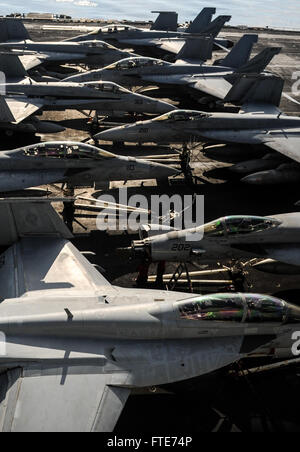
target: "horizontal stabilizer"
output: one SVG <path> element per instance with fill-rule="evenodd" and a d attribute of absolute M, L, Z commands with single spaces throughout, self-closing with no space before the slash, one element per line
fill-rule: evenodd
<path fill-rule="evenodd" d="M 178 25 L 178 15 L 176 12 L 158 11 L 154 11 L 151 13 L 159 13 L 159 15 L 156 20 L 151 27 L 151 30 L 160 31 L 177 31 Z"/>
<path fill-rule="evenodd" d="M 274 57 L 280 53 L 282 49 L 278 47 L 271 47 L 264 49 L 262 52 L 257 55 L 247 63 L 239 68 L 236 72 L 243 73 L 250 73 L 254 74 L 255 73 L 259 74 L 259 73 L 263 72 L 270 63 Z"/>
<path fill-rule="evenodd" d="M 214 41 L 212 37 L 203 36 L 195 38 L 193 37 L 187 39 L 186 42 L 178 54 L 176 58 L 178 60 L 192 60 L 196 59 L 204 62 L 211 59 L 213 50 Z"/>
<path fill-rule="evenodd" d="M 42 108 L 44 104 L 42 99 L 28 99 L 27 97 L 19 96 L 14 97 L 6 97 L 1 100 L 2 104 L 6 103 L 7 107 L 4 112 L 0 112 L 0 118 L 2 114 L 3 119 L 2 122 L 10 122 L 18 124 L 35 113 Z M 9 117 L 7 109 L 8 108 L 10 112 Z"/>
<path fill-rule="evenodd" d="M 187 33 L 202 33 L 208 26 L 211 23 L 213 15 L 216 13 L 216 8 L 203 8 L 203 9 L 195 19 L 186 30 Z"/>
<path fill-rule="evenodd" d="M 220 65 L 233 68 L 238 68 L 246 64 L 249 60 L 254 44 L 258 42 L 258 34 L 247 34 L 242 37 L 225 58 L 221 60 Z"/>
<path fill-rule="evenodd" d="M 283 88 L 284 84 L 284 80 L 279 77 L 271 75 L 258 76 L 252 75 L 242 75 L 234 84 L 232 88 L 228 93 L 224 100 L 226 102 L 237 103 L 241 105 L 248 103 L 257 103 L 270 104 L 276 106 L 280 105 Z"/>
<path fill-rule="evenodd" d="M 70 357 L 58 360 L 45 366 L 42 372 L 34 372 L 30 365 L 25 365 L 21 368 L 10 370 L 0 375 L 1 390 L 0 395 L 0 432 L 6 432 L 94 432 L 112 432 L 120 416 L 130 394 L 130 389 L 113 385 L 115 381 L 126 382 L 126 375 L 116 376 L 112 373 L 101 373 L 100 359 L 97 354 L 91 364 L 90 355 L 82 353 L 80 360 L 82 364 L 81 369 L 75 358 Z M 88 369 L 83 373 L 84 364 Z"/>

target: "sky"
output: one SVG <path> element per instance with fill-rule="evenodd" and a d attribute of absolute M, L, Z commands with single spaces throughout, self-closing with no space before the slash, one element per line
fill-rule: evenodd
<path fill-rule="evenodd" d="M 206 6 L 217 7 L 217 14 L 229 14 L 233 16 L 231 23 L 235 25 L 270 26 L 288 28 L 296 28 L 300 29 L 300 0 L 248 0 L 207 0 L 203 3 L 196 0 L 189 0 L 187 3 L 182 0 L 148 0 L 146 10 L 144 0 L 49 0 L 12 0 L 10 1 L 0 0 L 0 15 L 5 15 L 9 13 L 16 12 L 26 13 L 31 12 L 45 12 L 70 15 L 75 18 L 86 17 L 104 19 L 133 19 L 152 20 L 154 16 L 151 13 L 152 10 L 169 10 L 179 12 L 179 21 L 182 22 L 189 20 L 196 16 L 201 9 Z"/>

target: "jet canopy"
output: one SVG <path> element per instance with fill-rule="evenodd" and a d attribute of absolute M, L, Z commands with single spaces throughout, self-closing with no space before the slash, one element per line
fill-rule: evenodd
<path fill-rule="evenodd" d="M 281 224 L 278 220 L 270 218 L 263 217 L 247 216 L 232 216 L 224 218 L 215 221 L 204 226 L 204 233 L 205 237 L 224 237 L 236 235 L 243 235 L 253 233 L 263 232 L 263 231 L 277 227 Z"/>
<path fill-rule="evenodd" d="M 153 120 L 158 121 L 188 121 L 201 120 L 209 117 L 210 116 L 208 113 L 196 111 L 178 110 L 176 110 L 163 115 Z"/>
<path fill-rule="evenodd" d="M 272 322 L 284 323 L 289 320 L 293 320 L 289 315 L 290 312 L 288 303 L 268 295 L 246 294 L 230 294 L 213 294 L 179 302 L 176 307 L 178 309 L 180 320 L 195 320 L 231 322 L 250 323 Z"/>
<path fill-rule="evenodd" d="M 22 152 L 25 157 L 42 157 L 49 158 L 72 159 L 94 159 L 111 158 L 116 156 L 108 152 L 89 145 L 83 143 L 63 142 L 46 142 L 40 144 L 32 145 L 24 148 Z"/>
<path fill-rule="evenodd" d="M 130 57 L 132 58 L 128 58 L 124 59 L 105 68 L 107 70 L 112 70 L 116 69 L 121 71 L 136 68 L 150 67 L 159 66 L 167 66 L 171 65 L 171 63 L 161 60 L 152 58 L 142 57 Z"/>
<path fill-rule="evenodd" d="M 86 41 L 82 41 L 78 43 L 79 45 L 92 48 L 101 48 L 105 49 L 112 48 L 112 46 L 107 43 L 103 41 L 95 40 L 90 40 Z"/>
<path fill-rule="evenodd" d="M 111 82 L 85 82 L 84 85 L 103 92 L 118 93 L 127 93 L 130 91 L 129 90 L 115 83 Z"/>
<path fill-rule="evenodd" d="M 94 34 L 103 33 L 115 33 L 127 31 L 143 31 L 135 27 L 126 25 L 127 26 L 116 24 L 111 24 L 110 26 L 104 27 L 99 28 L 98 30 L 94 32 Z"/>

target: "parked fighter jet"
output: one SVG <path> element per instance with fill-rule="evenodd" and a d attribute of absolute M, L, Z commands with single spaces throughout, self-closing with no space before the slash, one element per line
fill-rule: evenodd
<path fill-rule="evenodd" d="M 231 20 L 231 16 L 220 16 L 213 21 L 205 25 L 202 22 L 202 13 L 200 13 L 197 19 L 199 18 L 199 23 L 196 19 L 195 24 L 191 24 L 180 36 L 179 32 L 175 37 L 171 32 L 164 36 L 150 35 L 148 31 L 148 36 L 141 34 L 128 33 L 128 38 L 117 39 L 124 44 L 130 45 L 134 47 L 155 47 L 165 51 L 177 54 L 183 47 L 188 34 L 207 36 L 211 36 L 213 39 L 214 48 L 218 50 L 225 50 L 233 45 L 232 41 L 220 38 L 216 39 L 226 23 Z M 205 22 L 211 14 L 206 12 L 203 15 Z"/>
<path fill-rule="evenodd" d="M 0 191 L 5 192 L 21 190 L 26 188 L 59 182 L 66 182 L 72 186 L 96 186 L 100 188 L 108 183 L 109 181 L 155 179 L 163 181 L 180 172 L 176 169 L 168 166 L 129 157 L 119 156 L 87 144 L 71 142 L 48 142 L 24 147 L 10 151 L 3 151 L 0 155 Z"/>
<path fill-rule="evenodd" d="M 27 110 L 30 110 L 30 114 L 42 108 L 59 110 L 60 109 L 93 110 L 110 115 L 132 113 L 151 113 L 156 114 L 174 110 L 173 106 L 165 102 L 147 97 L 140 94 L 134 93 L 111 82 L 89 83 L 85 84 L 71 83 L 63 81 L 37 82 L 27 76 L 27 72 L 21 63 L 18 57 L 14 55 L 5 55 L 0 60 L 0 70 L 6 74 L 6 82 L 1 79 L 0 88 L 1 92 L 4 92 L 11 103 L 19 103 L 19 96 L 25 97 Z"/>
<path fill-rule="evenodd" d="M 135 86 L 142 81 L 145 82 L 147 75 L 166 74 L 177 74 L 198 72 L 203 63 L 212 57 L 213 40 L 209 37 L 201 37 L 199 38 L 189 38 L 181 52 L 177 56 L 177 61 L 173 64 L 164 60 L 148 57 L 141 57 L 141 56 L 126 58 L 104 68 L 85 72 L 65 78 L 64 81 L 74 81 L 79 82 L 105 80 L 118 82 L 123 86 Z"/>
<path fill-rule="evenodd" d="M 96 140 L 131 142 L 184 143 L 206 141 L 211 141 L 225 143 L 245 143 L 255 145 L 264 145 L 300 163 L 300 155 L 298 150 L 300 127 L 300 118 L 284 115 L 278 107 L 280 103 L 284 81 L 278 77 L 265 75 L 259 78 L 243 75 L 239 81 L 225 98 L 229 101 L 239 101 L 242 105 L 240 113 L 209 113 L 197 111 L 178 110 L 149 121 L 144 121 L 134 124 L 110 129 L 94 136 Z"/>
<path fill-rule="evenodd" d="M 168 384 L 207 374 L 239 360 L 255 351 L 285 348 L 287 357 L 291 355 L 291 332 L 299 327 L 300 315 L 298 307 L 270 296 L 253 294 L 218 294 L 203 296 L 161 291 L 128 289 L 113 287 L 81 254 L 69 241 L 70 234 L 50 205 L 42 202 L 34 204 L 22 201 L 1 203 L 0 212 L 2 218 L 0 244 L 9 247 L 1 258 L 0 278 L 1 286 L 0 323 L 1 338 L 0 351 L 0 430 L 19 432 L 41 431 L 62 432 L 90 431 L 109 432 L 113 431 L 132 389 Z"/>
<path fill-rule="evenodd" d="M 28 70 L 47 62 L 84 62 L 90 66 L 97 65 L 96 67 L 105 66 L 126 57 L 135 56 L 132 52 L 119 49 L 103 41 L 91 40 L 79 42 L 32 42 L 26 29 L 20 20 L 14 19 L 0 18 L 0 49 L 14 51 L 31 52 L 32 54 L 19 56 L 26 70 Z M 18 33 L 14 33 L 15 27 L 17 27 Z"/>
<path fill-rule="evenodd" d="M 139 241 L 133 242 L 132 246 L 135 253 L 148 255 L 155 261 L 164 260 L 178 262 L 194 261 L 200 259 L 203 263 L 222 258 L 228 258 L 233 259 L 239 257 L 242 251 L 244 258 L 260 257 L 273 259 L 282 263 L 300 266 L 299 244 L 300 240 L 300 212 L 280 215 L 273 215 L 269 217 L 243 216 L 232 216 L 219 219 L 193 229 L 180 231 L 173 230 L 168 233 L 152 236 L 152 230 L 157 230 L 155 226 L 148 225 L 147 229 L 149 237 Z"/>
<path fill-rule="evenodd" d="M 244 35 L 226 58 L 211 65 L 202 64 L 212 56 L 212 38 L 200 38 L 188 40 L 182 52 L 177 56 L 178 60 L 174 64 L 158 59 L 142 57 L 128 58 L 115 63 L 102 69 L 82 73 L 66 78 L 65 81 L 80 82 L 99 80 L 113 81 L 124 86 L 137 86 L 141 81 L 161 84 L 178 85 L 186 86 L 202 92 L 207 95 L 198 101 L 202 103 L 210 103 L 215 98 L 223 100 L 242 73 L 259 74 L 264 71 L 275 55 L 280 52 L 281 48 L 267 48 L 249 62 L 250 54 L 254 43 L 257 42 L 257 35 Z"/>
<path fill-rule="evenodd" d="M 176 31 L 164 30 L 161 28 L 154 30 L 151 26 L 151 29 L 139 28 L 127 25 L 114 24 L 104 27 L 72 27 L 72 30 L 76 29 L 84 32 L 90 29 L 90 33 L 68 39 L 67 41 L 77 42 L 87 40 L 92 38 L 109 41 L 117 41 L 122 44 L 128 44 L 132 46 L 155 46 L 163 48 L 163 50 L 169 50 L 174 53 L 178 53 L 184 44 L 185 38 L 189 35 L 210 35 L 217 37 L 226 22 L 230 20 L 232 16 L 221 16 L 211 22 L 212 16 L 216 13 L 216 8 L 204 8 L 190 25 L 186 28 L 180 28 Z M 217 49 L 223 49 L 227 47 L 232 47 L 233 43 L 226 39 L 215 39 L 215 45 Z M 55 27 L 49 27 L 53 29 L 57 28 L 62 29 L 66 27 Z M 164 49 L 165 44 L 169 49 Z"/>

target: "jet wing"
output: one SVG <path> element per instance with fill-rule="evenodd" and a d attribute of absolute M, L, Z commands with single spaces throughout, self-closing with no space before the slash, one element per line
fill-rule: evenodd
<path fill-rule="evenodd" d="M 72 370 L 67 362 L 59 365 L 67 365 L 68 374 L 64 375 L 65 370 L 57 368 L 52 363 L 52 368 L 42 368 L 38 366 L 35 370 L 22 367 L 11 370 L 0 375 L 0 431 L 5 432 L 112 432 L 116 424 L 130 393 L 130 389 L 114 386 L 114 384 L 122 384 L 126 377 L 121 375 L 117 377 L 112 374 L 101 374 L 93 373 L 94 369 L 88 366 L 89 370 L 85 373 L 81 366 L 73 369 L 74 373 L 70 372 Z"/>
<path fill-rule="evenodd" d="M 232 84 L 231 84 L 222 77 L 202 76 L 202 75 L 198 77 L 196 76 L 192 78 L 190 84 L 193 88 L 209 95 L 217 98 L 223 100 L 232 88 Z"/>
<path fill-rule="evenodd" d="M 25 97 L 20 96 L 20 97 L 1 97 L 1 103 L 5 102 L 7 108 L 4 110 L 1 109 L 0 118 L 0 122 L 12 122 L 17 124 L 21 122 L 32 115 L 43 107 L 43 103 L 41 99 L 37 100 L 37 99 L 29 99 Z"/>
<path fill-rule="evenodd" d="M 163 39 L 159 40 L 156 41 L 158 41 L 157 45 L 158 45 L 160 49 L 164 50 L 171 53 L 178 54 L 181 50 L 184 45 L 185 45 L 186 41 L 185 39 Z"/>
<path fill-rule="evenodd" d="M 38 56 L 36 55 L 25 55 L 19 56 L 20 62 L 21 60 L 22 64 L 26 70 L 27 71 L 36 67 L 44 63 L 46 59 L 43 54 L 38 54 Z"/>

